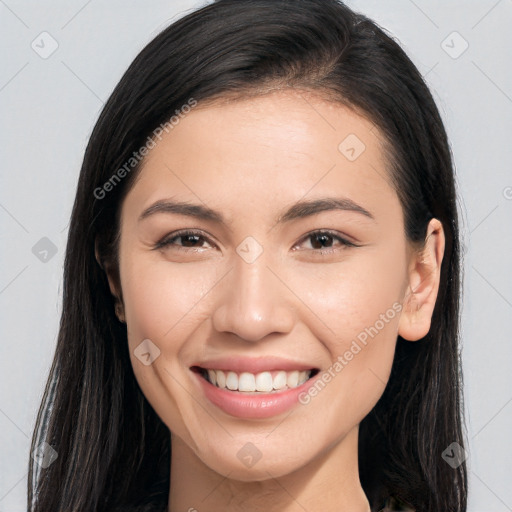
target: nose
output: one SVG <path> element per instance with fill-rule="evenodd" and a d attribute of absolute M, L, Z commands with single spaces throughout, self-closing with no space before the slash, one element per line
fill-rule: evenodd
<path fill-rule="evenodd" d="M 256 261 L 249 263 L 240 258 L 235 258 L 234 268 L 230 271 L 224 280 L 212 319 L 214 329 L 218 332 L 231 333 L 246 341 L 256 342 L 273 333 L 288 333 L 293 329 L 295 318 L 295 310 L 290 302 L 292 294 L 278 276 L 278 272 L 267 265 L 266 260 L 262 255 Z"/>

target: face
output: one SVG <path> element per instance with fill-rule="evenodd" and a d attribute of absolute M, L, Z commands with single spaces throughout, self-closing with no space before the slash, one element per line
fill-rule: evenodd
<path fill-rule="evenodd" d="M 403 304 L 409 284 L 411 251 L 404 233 L 403 212 L 396 193 L 391 186 L 378 129 L 369 121 L 340 104 L 329 103 L 312 94 L 282 91 L 259 97 L 195 107 L 149 152 L 137 180 L 122 204 L 119 253 L 119 275 L 132 364 L 139 385 L 152 406 L 178 440 L 186 445 L 207 468 L 224 475 L 236 470 L 239 480 L 255 480 L 288 474 L 327 452 L 355 429 L 381 396 L 390 373 Z"/>

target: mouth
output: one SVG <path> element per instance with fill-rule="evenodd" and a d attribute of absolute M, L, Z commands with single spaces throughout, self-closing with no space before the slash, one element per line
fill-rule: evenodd
<path fill-rule="evenodd" d="M 191 370 L 209 383 L 217 388 L 229 391 L 241 393 L 248 395 L 276 394 L 297 388 L 318 374 L 319 369 L 313 368 L 306 370 L 282 370 L 262 371 L 257 373 L 241 372 L 211 368 L 204 368 L 200 366 L 192 366 Z"/>

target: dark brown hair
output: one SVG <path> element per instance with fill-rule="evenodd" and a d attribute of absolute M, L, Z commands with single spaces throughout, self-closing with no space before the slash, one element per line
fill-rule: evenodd
<path fill-rule="evenodd" d="M 83 162 L 71 220 L 65 261 L 63 308 L 56 351 L 32 443 L 33 450 L 44 440 L 59 454 L 56 460 L 43 470 L 31 459 L 28 496 L 30 512 L 67 512 L 127 510 L 167 510 L 170 474 L 170 435 L 166 427 L 144 397 L 134 377 L 130 361 L 125 326 L 117 321 L 105 273 L 95 258 L 95 243 L 105 263 L 115 265 L 120 206 L 140 166 L 134 168 L 102 198 L 96 193 L 162 123 L 193 98 L 200 103 L 218 98 L 259 94 L 266 90 L 289 87 L 312 91 L 349 106 L 375 123 L 385 138 L 389 161 L 389 173 L 403 208 L 407 238 L 413 242 L 424 242 L 427 224 L 433 216 L 441 221 L 447 238 L 439 292 L 429 335 L 414 344 L 399 337 L 391 376 L 381 399 L 360 425 L 359 456 L 361 482 L 375 512 L 390 495 L 409 503 L 419 512 L 465 512 L 468 480 L 464 463 L 453 469 L 440 455 L 453 441 L 464 447 L 461 423 L 461 380 L 459 346 L 460 259 L 454 171 L 447 136 L 434 101 L 422 77 L 400 46 L 372 21 L 334 0 L 220 0 L 188 15 L 169 26 L 142 50 L 123 76 L 105 106 L 92 133 Z"/>

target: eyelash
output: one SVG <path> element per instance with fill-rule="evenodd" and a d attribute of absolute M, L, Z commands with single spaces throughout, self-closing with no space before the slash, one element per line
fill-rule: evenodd
<path fill-rule="evenodd" d="M 322 235 L 330 236 L 333 240 L 341 242 L 342 248 L 310 249 L 310 250 L 317 254 L 324 255 L 331 254 L 350 247 L 359 247 L 359 245 L 349 241 L 333 231 L 329 230 L 315 230 L 305 235 L 296 245 L 298 245 L 312 237 Z M 174 241 L 181 237 L 192 236 L 196 236 L 213 245 L 206 236 L 203 235 L 200 231 L 192 230 L 183 230 L 173 233 L 169 236 L 165 237 L 156 244 L 154 248 L 159 249 L 169 246 L 179 247 L 179 250 L 187 252 L 190 250 L 194 251 L 202 248 L 192 247 L 188 248 L 173 244 Z"/>

